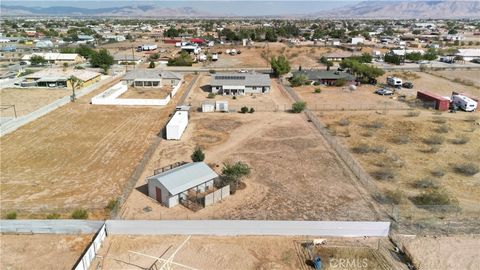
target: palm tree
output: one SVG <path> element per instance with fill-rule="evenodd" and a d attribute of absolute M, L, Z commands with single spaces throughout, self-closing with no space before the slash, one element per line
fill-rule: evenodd
<path fill-rule="evenodd" d="M 73 102 L 75 102 L 76 98 L 76 94 L 75 91 L 83 82 L 83 81 L 76 77 L 72 75 L 68 80 L 70 83 L 72 87 L 72 91 L 71 100 Z"/>

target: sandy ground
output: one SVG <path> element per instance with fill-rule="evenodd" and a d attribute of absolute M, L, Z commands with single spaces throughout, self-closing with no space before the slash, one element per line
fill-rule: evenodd
<path fill-rule="evenodd" d="M 428 212 L 414 207 L 409 198 L 420 194 L 423 190 L 414 186 L 415 181 L 426 178 L 435 180 L 453 196 L 457 198 L 462 211 L 453 213 L 454 220 L 464 217 L 476 217 L 480 211 L 480 173 L 473 176 L 466 176 L 455 172 L 454 167 L 459 164 L 469 163 L 480 164 L 480 129 L 472 123 L 464 120 L 474 115 L 478 116 L 478 113 L 469 113 L 461 112 L 454 114 L 445 113 L 440 116 L 426 110 L 422 110 L 419 117 L 407 117 L 405 112 L 399 111 L 381 115 L 376 112 L 318 112 L 319 117 L 329 128 L 349 149 L 362 144 L 381 146 L 386 150 L 382 153 L 354 154 L 369 174 L 384 168 L 390 168 L 394 176 L 392 180 L 375 181 L 383 191 L 392 191 L 399 190 L 404 193 L 404 199 L 400 206 L 402 217 L 415 218 L 429 216 Z M 427 144 L 423 141 L 433 135 L 441 136 L 445 141 L 438 148 L 438 152 L 434 154 L 424 152 L 432 146 Z M 466 144 L 453 144 L 452 140 L 463 136 L 469 139 Z M 383 127 L 377 129 L 364 126 L 375 121 L 381 123 Z M 441 177 L 432 175 L 432 171 L 440 170 L 445 174 Z M 396 143 L 395 140 L 401 137 L 406 139 L 405 144 Z M 349 124 L 343 126 L 338 123 L 342 119 L 348 119 Z M 437 118 L 445 119 L 443 124 L 433 123 Z M 438 131 L 440 127 L 445 128 L 447 132 L 443 133 Z M 447 217 L 443 214 L 438 213 L 442 219 Z"/>
<path fill-rule="evenodd" d="M 32 235 L 12 235 L 0 234 L 0 241 L 1 245 L 0 254 L 0 268 L 5 270 L 18 269 L 71 269 L 89 244 L 93 236 L 91 235 L 58 235 L 52 234 L 44 235 L 40 234 Z"/>
<path fill-rule="evenodd" d="M 0 89 L 0 103 L 3 105 L 15 105 L 17 116 L 21 116 L 25 115 L 42 107 L 51 103 L 56 100 L 71 94 L 71 90 L 63 89 L 15 89 Z M 14 113 L 12 109 L 0 111 L 0 116 L 5 117 L 13 117 Z"/>
<path fill-rule="evenodd" d="M 138 219 L 213 219 L 221 218 L 232 219 L 314 220 L 365 220 L 374 218 L 369 207 L 369 201 L 364 200 L 361 194 L 353 184 L 350 176 L 339 163 L 316 130 L 300 115 L 281 112 L 274 113 L 258 112 L 251 114 L 229 113 L 193 113 L 189 125 L 180 141 L 162 141 L 133 193 L 129 198 L 123 210 L 125 218 Z M 190 161 L 190 155 L 196 145 L 204 148 L 206 155 L 206 162 L 219 172 L 224 162 L 245 161 L 252 167 L 252 175 L 245 180 L 247 187 L 224 201 L 194 213 L 181 206 L 167 209 L 145 195 L 145 178 L 153 173 L 153 170 L 180 161 Z"/>
<path fill-rule="evenodd" d="M 193 88 L 186 100 L 187 103 L 196 108 L 193 109 L 201 108 L 202 103 L 205 101 L 228 101 L 229 109 L 238 111 L 243 106 L 252 107 L 257 111 L 268 111 L 283 110 L 291 108 L 292 101 L 287 94 L 280 90 L 278 81 L 273 79 L 271 81 L 271 89 L 269 93 L 261 94 L 249 94 L 242 96 L 237 96 L 234 100 L 232 96 L 216 95 L 214 99 L 206 98 L 210 92 L 210 83 L 212 79 L 211 75 L 202 75 L 199 79 L 198 83 L 199 87 Z"/>
<path fill-rule="evenodd" d="M 20 217 L 27 216 L 44 217 L 45 213 L 57 212 L 68 216 L 73 208 L 84 207 L 95 213 L 89 217 L 103 218 L 104 213 L 103 209 L 110 200 L 116 198 L 123 190 L 123 186 L 155 136 L 163 127 L 177 100 L 188 83 L 185 83 L 173 102 L 165 107 L 141 107 L 99 106 L 89 105 L 90 98 L 104 89 L 99 89 L 74 103 L 62 107 L 37 120 L 26 125 L 0 139 L 1 147 L 1 174 L 0 178 L 2 213 L 15 209 Z"/>
<path fill-rule="evenodd" d="M 475 87 L 480 87 L 480 72 L 477 68 L 476 70 L 452 70 L 434 71 L 433 74 L 437 74 L 443 77 L 446 77 L 451 79 L 452 80 L 459 79 L 457 80 L 462 80 L 466 82 L 470 82 L 474 83 Z"/>
<path fill-rule="evenodd" d="M 192 236 L 174 258 L 174 262 L 201 269 L 314 269 L 306 263 L 308 256 L 301 244 L 312 240 L 308 238 L 288 237 L 225 237 L 203 236 Z M 133 251 L 153 256 L 161 256 L 166 259 L 174 252 L 187 237 L 183 236 L 122 236 L 116 235 L 108 237 L 100 252 L 103 259 L 98 259 L 92 263 L 95 268 L 99 264 L 101 269 L 126 269 L 147 268 L 155 264 L 155 258 L 148 257 L 128 252 Z M 385 269 L 378 266 L 385 266 L 383 259 L 374 256 L 375 246 L 378 241 L 377 239 L 353 239 L 327 239 L 327 246 L 319 249 L 318 253 L 323 261 L 323 269 L 341 269 L 345 270 L 364 269 Z M 357 267 L 338 268 L 339 259 L 348 259 L 362 262 L 366 261 L 366 266 L 362 264 Z M 161 262 L 156 262 L 157 267 L 162 266 Z M 175 270 L 181 267 L 174 267 Z"/>
<path fill-rule="evenodd" d="M 129 86 L 128 90 L 119 97 L 120 98 L 141 99 L 162 99 L 168 96 L 172 89 L 171 87 L 167 86 L 160 88 L 137 88 Z"/>
<path fill-rule="evenodd" d="M 432 237 L 423 237 L 407 238 L 406 236 L 402 242 L 406 249 L 413 259 L 414 265 L 420 270 L 444 270 L 451 269 L 474 270 L 480 269 L 480 240 L 479 235 L 475 236 L 465 235 L 467 236 L 454 236 Z"/>

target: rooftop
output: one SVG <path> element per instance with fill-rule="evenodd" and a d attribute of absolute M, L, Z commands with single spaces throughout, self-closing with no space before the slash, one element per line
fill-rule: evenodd
<path fill-rule="evenodd" d="M 232 85 L 236 86 L 240 85 L 249 86 L 270 86 L 270 78 L 268 74 L 254 73 L 217 73 L 212 76 L 212 80 L 211 85 L 221 85 L 223 86 L 228 85 Z"/>
<path fill-rule="evenodd" d="M 180 80 L 182 79 L 182 75 L 174 72 L 169 71 L 165 71 L 157 69 L 135 69 L 126 73 L 123 79 L 124 80 L 152 80 L 164 78 L 167 79 L 176 79 Z"/>
<path fill-rule="evenodd" d="M 65 80 L 72 76 L 73 76 L 83 81 L 88 81 L 102 74 L 95 72 L 87 70 L 71 69 L 64 70 L 59 68 L 47 68 L 40 71 L 27 75 L 26 78 L 31 79 L 44 79 L 48 78 L 65 79 Z"/>
<path fill-rule="evenodd" d="M 175 195 L 213 179 L 218 177 L 218 174 L 209 167 L 206 163 L 202 162 L 193 162 L 175 168 L 150 177 L 147 179 L 155 179 L 167 189 L 171 195 Z"/>
<path fill-rule="evenodd" d="M 344 79 L 349 81 L 354 80 L 355 80 L 355 76 L 345 72 L 334 71 L 318 70 L 304 70 L 300 71 L 296 71 L 292 73 L 295 75 L 305 75 L 309 80 L 313 80 L 340 79 Z"/>

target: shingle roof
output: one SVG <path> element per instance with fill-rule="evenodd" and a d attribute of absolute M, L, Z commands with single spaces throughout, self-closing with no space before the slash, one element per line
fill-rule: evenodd
<path fill-rule="evenodd" d="M 345 72 L 332 71 L 318 70 L 303 70 L 301 71 L 297 71 L 293 72 L 293 75 L 304 75 L 310 80 L 315 80 L 340 79 L 344 79 L 349 81 L 351 80 L 355 80 L 355 76 Z"/>
<path fill-rule="evenodd" d="M 229 86 L 227 85 L 236 86 L 242 85 L 245 86 L 270 86 L 270 78 L 268 74 L 254 73 L 215 73 L 212 77 L 211 85 L 216 86 Z"/>
<path fill-rule="evenodd" d="M 206 182 L 215 178 L 219 175 L 209 167 L 206 163 L 202 162 L 193 162 L 180 166 L 168 171 L 163 172 L 159 174 L 149 177 L 148 180 L 152 179 L 156 180 L 166 188 L 171 195 L 175 195 Z"/>

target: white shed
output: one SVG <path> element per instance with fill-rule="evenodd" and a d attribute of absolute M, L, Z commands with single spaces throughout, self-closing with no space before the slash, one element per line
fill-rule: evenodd
<path fill-rule="evenodd" d="M 214 112 L 215 110 L 215 102 L 211 101 L 207 101 L 209 100 L 202 102 L 202 112 Z"/>
<path fill-rule="evenodd" d="M 228 112 L 228 101 L 216 101 L 216 111 L 223 112 Z"/>
<path fill-rule="evenodd" d="M 169 140 L 180 140 L 181 137 L 188 124 L 188 112 L 186 111 L 176 111 L 174 115 L 168 123 L 166 127 L 166 139 Z"/>

